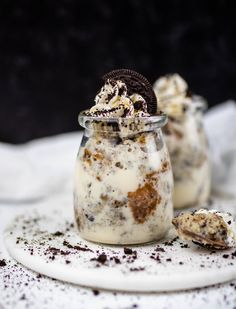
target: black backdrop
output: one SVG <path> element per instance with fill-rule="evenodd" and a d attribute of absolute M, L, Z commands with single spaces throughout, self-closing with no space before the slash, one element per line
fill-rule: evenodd
<path fill-rule="evenodd" d="M 230 98 L 236 99 L 236 42 L 235 12 L 232 1 L 182 1 L 178 0 L 168 1 L 149 0 L 105 1 L 100 0 L 88 1 L 18 1 L 14 2 L 3 0 L 0 3 L 0 141 L 18 143 L 39 137 L 78 129 L 77 116 L 79 111 L 93 104 L 93 99 L 100 85 L 100 76 L 111 69 L 124 67 L 134 69 L 143 74 L 152 82 L 160 75 L 172 72 L 178 72 L 186 78 L 193 92 L 206 96 L 210 106 Z"/>

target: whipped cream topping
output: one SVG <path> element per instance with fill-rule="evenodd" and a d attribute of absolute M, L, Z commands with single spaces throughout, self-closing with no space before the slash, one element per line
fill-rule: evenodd
<path fill-rule="evenodd" d="M 157 92 L 159 99 L 162 101 L 168 100 L 176 96 L 185 97 L 188 89 L 188 86 L 185 80 L 178 74 L 171 74 L 173 75 L 168 75 L 161 77 L 155 82 L 154 87 L 154 88 Z"/>
<path fill-rule="evenodd" d="M 212 210 L 200 209 L 194 213 L 197 214 L 203 214 L 207 215 L 210 214 L 214 214 L 222 218 L 227 228 L 227 243 L 229 247 L 234 247 L 236 244 L 236 223 L 234 220 L 233 216 L 229 213 L 224 213 L 216 210 Z"/>
<path fill-rule="evenodd" d="M 158 100 L 159 108 L 170 116 L 177 117 L 182 116 L 184 113 L 186 108 L 192 105 L 193 99 L 187 95 L 188 91 L 188 86 L 185 80 L 178 74 L 172 74 L 161 77 L 154 83 L 153 88 Z"/>
<path fill-rule="evenodd" d="M 131 95 L 128 95 L 127 87 L 125 83 L 119 80 L 112 80 L 108 79 L 95 98 L 95 104 L 90 110 L 86 111 L 86 115 L 92 116 L 103 117 L 141 117 L 150 116 L 147 110 L 147 103 L 141 95 L 135 93 Z"/>

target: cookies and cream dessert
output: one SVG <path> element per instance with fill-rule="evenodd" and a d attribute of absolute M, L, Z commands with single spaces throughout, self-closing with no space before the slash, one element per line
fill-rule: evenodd
<path fill-rule="evenodd" d="M 158 114 L 156 98 L 151 85 L 143 76 L 136 72 L 128 70 L 116 70 L 104 75 L 104 84 L 95 98 L 95 105 L 79 115 L 79 120 L 85 131 L 77 158 L 76 165 L 74 197 L 74 205 L 76 222 L 81 236 L 88 240 L 104 243 L 117 244 L 132 244 L 148 242 L 159 239 L 164 236 L 170 227 L 173 213 L 172 196 L 173 181 L 169 155 L 163 139 L 160 127 L 166 123 L 166 115 Z"/>
<path fill-rule="evenodd" d="M 159 108 L 167 114 L 169 119 L 168 123 L 163 129 L 166 143 L 170 154 L 174 178 L 174 191 L 173 202 L 175 208 L 183 208 L 183 207 L 200 205 L 208 199 L 210 192 L 210 172 L 207 143 L 202 121 L 202 112 L 205 107 L 205 103 L 201 97 L 190 94 L 187 83 L 177 74 L 163 76 L 157 80 L 154 85 L 154 90 L 158 99 Z"/>
<path fill-rule="evenodd" d="M 197 244 L 210 248 L 219 249 L 225 249 L 236 246 L 236 224 L 232 215 L 228 213 L 224 213 L 214 210 L 201 209 L 194 212 L 188 212 L 181 214 L 173 219 L 172 222 L 178 234 L 181 239 L 186 240 L 192 241 Z"/>

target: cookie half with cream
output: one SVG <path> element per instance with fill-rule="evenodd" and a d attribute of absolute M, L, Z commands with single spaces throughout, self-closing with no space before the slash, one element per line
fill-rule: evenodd
<path fill-rule="evenodd" d="M 225 249 L 230 248 L 236 246 L 236 224 L 234 220 L 232 215 L 228 213 L 224 213 L 214 210 L 199 209 L 198 211 L 182 213 L 173 219 L 172 222 L 176 230 L 179 237 L 184 240 L 191 241 L 199 245 L 212 249 Z"/>

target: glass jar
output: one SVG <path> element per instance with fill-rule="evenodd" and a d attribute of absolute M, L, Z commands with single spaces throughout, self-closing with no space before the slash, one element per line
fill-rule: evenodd
<path fill-rule="evenodd" d="M 79 123 L 85 130 L 76 161 L 74 196 L 74 204 L 75 218 L 80 235 L 87 240 L 101 243 L 116 244 L 135 244 L 153 241 L 162 238 L 170 227 L 173 213 L 172 196 L 173 182 L 172 171 L 168 151 L 160 128 L 168 121 L 166 115 L 137 118 L 101 118 L 86 116 L 82 112 L 79 116 Z"/>
<path fill-rule="evenodd" d="M 207 141 L 203 125 L 203 112 L 206 108 L 206 102 L 199 96 L 193 96 L 191 105 L 183 107 L 186 109 L 181 118 L 175 117 L 170 117 L 167 125 L 163 129 L 165 139 L 170 155 L 174 178 L 174 189 L 173 200 L 174 208 L 181 208 L 193 206 L 195 207 L 200 206 L 208 200 L 210 193 L 211 176 Z"/>

